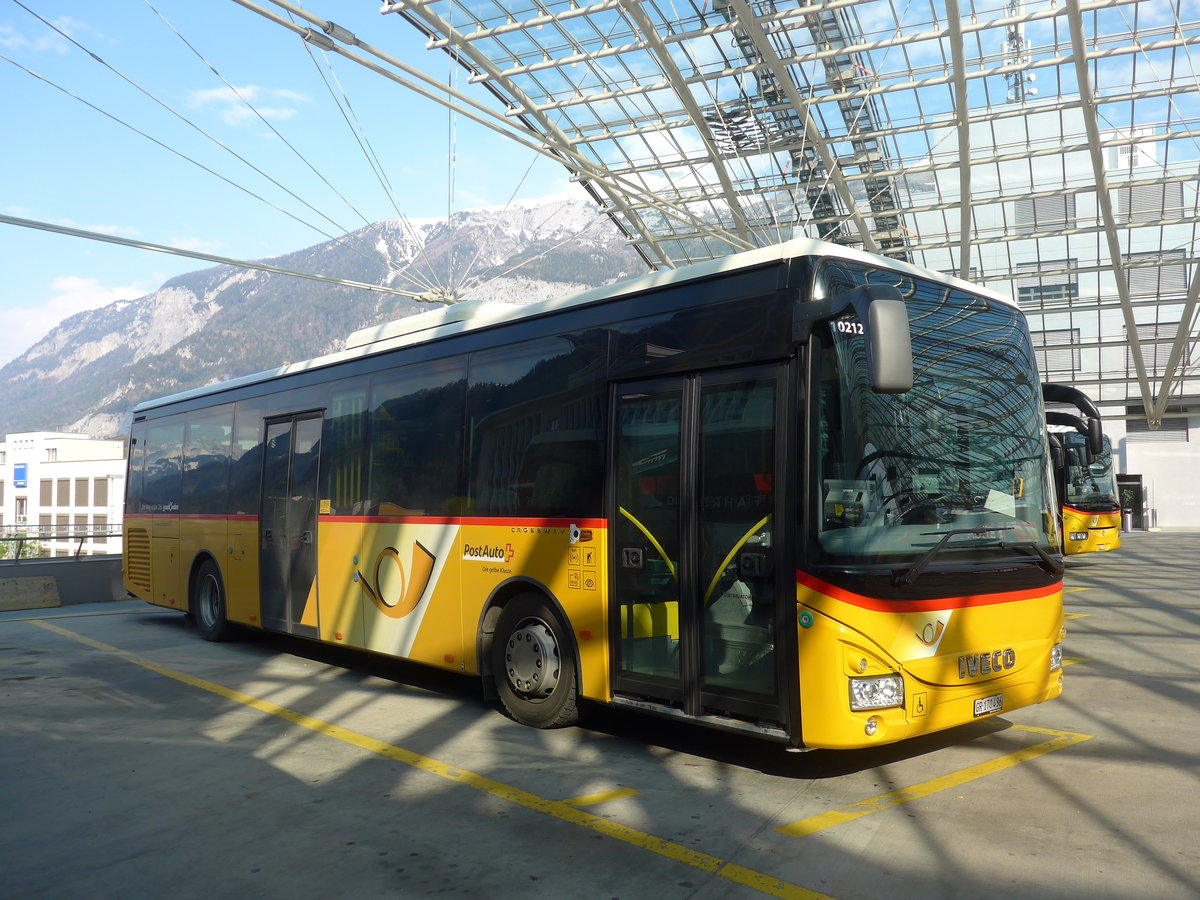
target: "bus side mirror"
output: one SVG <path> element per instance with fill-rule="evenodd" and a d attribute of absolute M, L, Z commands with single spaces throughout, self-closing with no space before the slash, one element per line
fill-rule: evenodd
<path fill-rule="evenodd" d="M 1065 457 L 1064 446 L 1060 437 L 1054 433 L 1048 433 L 1048 440 L 1053 467 L 1057 470 L 1064 469 L 1066 462 Z"/>
<path fill-rule="evenodd" d="M 827 301 L 797 304 L 792 337 L 798 342 L 808 341 L 815 323 L 839 317 L 852 309 L 861 325 L 867 354 L 869 382 L 875 393 L 904 393 L 912 389 L 914 379 L 911 337 L 907 310 L 902 293 L 891 285 L 867 284 L 839 294 Z"/>
<path fill-rule="evenodd" d="M 1097 418 L 1089 418 L 1087 425 L 1088 432 L 1087 436 L 1088 440 L 1088 448 L 1093 456 L 1098 456 L 1104 452 L 1104 437 L 1102 429 L 1102 422 Z"/>
<path fill-rule="evenodd" d="M 903 393 L 912 389 L 914 378 L 911 337 L 906 306 L 898 290 L 891 288 L 894 297 L 874 297 L 868 301 L 866 321 L 866 337 L 872 390 L 878 393 Z"/>

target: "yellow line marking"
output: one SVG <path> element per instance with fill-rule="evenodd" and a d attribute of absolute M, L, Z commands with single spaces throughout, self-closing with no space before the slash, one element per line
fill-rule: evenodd
<path fill-rule="evenodd" d="M 1063 615 L 1065 621 L 1075 620 L 1083 618 L 1090 617 L 1092 614 L 1082 613 L 1072 613 Z"/>
<path fill-rule="evenodd" d="M 151 609 L 134 609 L 79 612 L 67 612 L 71 607 L 56 607 L 53 612 L 47 610 L 46 614 L 42 615 L 23 617 L 0 617 L 0 624 L 11 622 L 34 622 L 46 619 L 75 618 L 120 615 L 140 615 L 147 612 L 155 612 Z"/>
<path fill-rule="evenodd" d="M 580 810 L 562 801 L 553 801 L 520 789 L 277 705 L 250 695 L 166 667 L 120 649 L 45 621 L 34 621 L 35 625 L 104 652 L 112 653 L 134 664 L 181 683 L 206 691 L 315 732 L 450 781 L 463 784 L 514 804 L 593 831 L 672 860 L 785 900 L 833 900 L 826 895 L 763 874 Z"/>
<path fill-rule="evenodd" d="M 1062 666 L 1064 667 L 1078 663 L 1085 663 L 1093 660 L 1086 658 L 1068 658 L 1064 657 L 1062 661 Z"/>
<path fill-rule="evenodd" d="M 1090 589 L 1089 585 L 1084 587 L 1077 587 L 1066 589 L 1064 589 L 1063 593 L 1071 593 L 1084 591 Z"/>
<path fill-rule="evenodd" d="M 952 773 L 926 782 L 881 795 L 780 827 L 774 830 L 794 837 L 803 837 L 847 823 L 874 813 L 888 810 L 1006 769 L 1089 739 L 1091 735 L 1014 725 L 1015 730 L 1051 735 L 1052 739 Z"/>
<path fill-rule="evenodd" d="M 595 793 L 559 801 L 566 805 L 577 808 L 593 806 L 612 801 L 638 795 L 640 792 L 632 788 L 624 787 L 608 791 Z"/>

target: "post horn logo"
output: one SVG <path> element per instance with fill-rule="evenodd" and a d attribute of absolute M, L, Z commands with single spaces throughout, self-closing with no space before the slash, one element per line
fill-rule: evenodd
<path fill-rule="evenodd" d="M 915 635 L 924 644 L 928 646 L 935 646 L 940 639 L 944 631 L 945 625 L 942 621 L 938 620 L 934 623 L 927 623 L 922 630 Z"/>
<path fill-rule="evenodd" d="M 364 591 L 376 607 L 386 616 L 396 619 L 404 618 L 416 608 L 430 581 L 436 557 L 419 542 L 414 541 L 408 578 L 396 547 L 386 547 L 377 556 L 373 569 L 373 579 L 368 579 L 359 573 L 359 581 Z"/>

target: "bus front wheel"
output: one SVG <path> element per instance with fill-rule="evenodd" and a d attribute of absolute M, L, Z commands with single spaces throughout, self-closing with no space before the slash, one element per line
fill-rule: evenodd
<path fill-rule="evenodd" d="M 208 559 L 201 564 L 191 586 L 190 610 L 195 620 L 198 632 L 204 639 L 215 642 L 226 640 L 231 636 L 233 629 L 226 616 L 226 596 L 219 568 L 214 560 Z"/>
<path fill-rule="evenodd" d="M 523 594 L 512 599 L 502 610 L 491 646 L 491 666 L 498 693 L 505 709 L 518 723 L 539 728 L 563 727 L 574 724 L 578 719 L 577 676 L 570 634 L 557 613 L 540 595 Z"/>

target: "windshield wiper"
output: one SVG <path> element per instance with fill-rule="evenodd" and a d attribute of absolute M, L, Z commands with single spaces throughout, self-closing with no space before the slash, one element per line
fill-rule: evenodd
<path fill-rule="evenodd" d="M 1012 530 L 1013 526 L 981 526 L 974 528 L 953 530 L 942 533 L 942 538 L 919 558 L 904 574 L 896 578 L 896 582 L 899 586 L 906 587 L 911 586 L 920 576 L 931 561 L 943 548 L 951 538 L 958 535 L 969 534 L 980 536 L 1001 531 Z M 939 532 L 927 533 L 930 537 Z M 1002 542 L 998 542 L 1001 547 L 1007 546 Z M 1011 547 L 1021 545 L 1006 545 Z"/>
<path fill-rule="evenodd" d="M 924 571 L 932 560 L 945 546 L 952 537 L 965 534 L 970 534 L 982 537 L 996 532 L 1013 530 L 1014 526 L 983 526 L 975 528 L 951 530 L 943 533 L 941 539 L 918 559 L 912 567 L 896 578 L 896 584 L 903 587 L 911 586 Z M 1035 542 L 1011 542 L 997 541 L 996 546 L 1002 549 L 1017 550 L 1035 558 L 1038 566 L 1047 572 L 1056 575 L 1062 575 L 1064 570 L 1063 563 L 1048 553 Z M 927 533 L 930 537 L 938 532 Z"/>
<path fill-rule="evenodd" d="M 1062 575 L 1065 567 L 1062 561 L 1052 556 L 1034 541 L 1025 542 L 1007 543 L 1001 542 L 999 546 L 1004 549 L 1019 550 L 1037 558 L 1037 563 L 1043 570 L 1055 575 Z"/>

